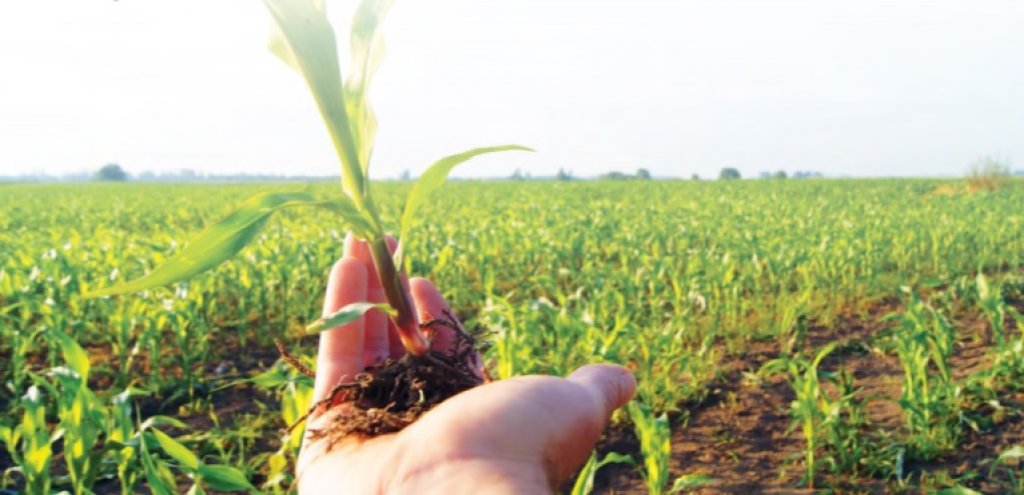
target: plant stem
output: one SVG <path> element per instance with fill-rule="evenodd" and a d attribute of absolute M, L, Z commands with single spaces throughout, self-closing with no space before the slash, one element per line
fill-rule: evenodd
<path fill-rule="evenodd" d="M 396 312 L 393 318 L 403 345 L 409 353 L 415 356 L 421 356 L 426 353 L 429 348 L 428 342 L 420 330 L 413 308 L 410 296 L 401 283 L 401 272 L 395 265 L 385 236 L 381 235 L 371 241 L 370 251 L 379 275 L 381 284 L 388 302 Z"/>

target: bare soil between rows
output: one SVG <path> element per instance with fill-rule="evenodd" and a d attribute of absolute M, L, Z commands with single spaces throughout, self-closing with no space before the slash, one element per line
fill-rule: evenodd
<path fill-rule="evenodd" d="M 968 430 L 954 451 L 931 462 L 908 462 L 904 467 L 909 483 L 900 485 L 893 479 L 871 478 L 843 479 L 820 473 L 816 480 L 817 491 L 801 487 L 803 438 L 798 430 L 787 434 L 791 421 L 788 407 L 795 397 L 788 383 L 779 378 L 762 381 L 747 379 L 765 363 L 781 355 L 775 341 L 753 341 L 739 354 L 724 357 L 718 379 L 711 384 L 707 398 L 698 404 L 682 404 L 683 413 L 672 416 L 671 479 L 684 474 L 705 474 L 715 480 L 690 493 L 711 494 L 753 493 L 764 494 L 824 493 L 874 494 L 879 493 L 929 493 L 922 479 L 957 479 L 965 486 L 990 494 L 1006 493 L 1006 474 L 999 470 L 989 477 L 992 460 L 1005 450 L 1024 443 L 1024 393 L 1010 392 L 1000 395 L 999 402 L 1010 411 L 995 424 L 977 431 Z M 898 299 L 886 299 L 872 305 L 866 313 L 840 315 L 831 323 L 810 326 L 805 341 L 810 350 L 838 340 L 838 348 L 821 364 L 821 370 L 851 372 L 873 427 L 896 434 L 904 421 L 898 402 L 904 374 L 897 357 L 873 351 L 872 343 L 894 324 L 883 322 L 883 317 L 901 309 Z M 977 314 L 966 314 L 950 319 L 957 329 L 958 344 L 950 363 L 958 380 L 987 366 L 991 334 L 986 320 Z M 636 467 L 611 463 L 596 474 L 594 494 L 648 493 L 640 472 Z M 627 454 L 641 462 L 639 443 L 629 424 L 611 426 L 598 446 L 601 455 L 611 452 Z M 1024 308 L 1022 301 L 1008 301 L 1018 309 Z"/>

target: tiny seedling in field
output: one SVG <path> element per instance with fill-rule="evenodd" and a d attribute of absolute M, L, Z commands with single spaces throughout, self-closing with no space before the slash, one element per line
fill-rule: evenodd
<path fill-rule="evenodd" d="M 398 249 L 392 254 L 378 209 L 371 193 L 369 167 L 376 131 L 376 120 L 367 98 L 367 89 L 383 54 L 380 22 L 391 6 L 392 0 L 364 0 L 355 11 L 349 41 L 350 67 L 346 78 L 342 77 L 336 39 L 322 0 L 264 0 L 275 23 L 269 47 L 274 54 L 304 78 L 310 89 L 341 163 L 342 194 L 330 199 L 318 199 L 304 193 L 264 193 L 250 198 L 239 209 L 210 226 L 174 256 L 142 278 L 92 292 L 87 296 L 101 296 L 141 291 L 182 281 L 215 267 L 237 253 L 254 238 L 272 214 L 283 209 L 301 206 L 323 208 L 336 214 L 355 235 L 367 243 L 387 301 L 387 305 L 361 302 L 348 305 L 310 325 L 307 329 L 312 334 L 354 321 L 374 308 L 387 312 L 393 320 L 409 361 L 443 359 L 430 349 L 429 336 L 420 328 L 408 292 L 401 282 L 404 272 L 403 252 L 419 209 L 433 192 L 440 188 L 454 167 L 474 157 L 488 153 L 513 150 L 531 151 L 523 146 L 509 145 L 479 148 L 442 158 L 427 169 L 413 185 L 406 199 L 400 220 Z"/>

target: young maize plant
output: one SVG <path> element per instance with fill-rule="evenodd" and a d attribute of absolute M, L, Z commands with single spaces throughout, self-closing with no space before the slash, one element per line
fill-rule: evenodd
<path fill-rule="evenodd" d="M 800 425 L 805 442 L 804 457 L 805 465 L 804 482 L 810 490 L 814 488 L 818 462 L 815 457 L 820 447 L 819 441 L 826 435 L 830 423 L 838 421 L 840 417 L 842 400 L 832 400 L 821 390 L 820 377 L 832 380 L 837 375 L 818 371 L 819 365 L 837 346 L 834 342 L 821 349 L 811 362 L 799 357 L 785 357 L 771 360 L 762 367 L 760 373 L 764 375 L 770 375 L 780 372 L 786 372 L 786 379 L 790 384 L 796 396 L 790 407 L 792 421 L 787 434 Z"/>
<path fill-rule="evenodd" d="M 630 418 L 634 423 L 634 428 L 640 443 L 640 452 L 643 459 L 643 470 L 644 480 L 650 495 L 660 495 L 664 493 L 679 493 L 712 482 L 712 478 L 702 474 L 686 474 L 679 477 L 674 480 L 671 488 L 666 491 L 670 475 L 668 463 L 671 455 L 671 428 L 667 415 L 663 413 L 656 417 L 649 408 L 636 401 L 632 401 L 626 406 Z"/>
<path fill-rule="evenodd" d="M 261 488 L 278 493 L 285 493 L 290 482 L 289 461 L 297 458 L 301 447 L 303 424 L 307 405 L 311 402 L 313 391 L 313 380 L 295 370 L 285 367 L 282 361 L 272 368 L 250 379 L 259 389 L 276 392 L 280 396 L 281 404 L 281 415 L 285 424 L 295 425 L 282 440 L 280 449 L 269 456 L 267 479 Z"/>
<path fill-rule="evenodd" d="M 354 13 L 349 41 L 350 68 L 346 78 L 342 77 L 335 35 L 322 0 L 264 0 L 276 25 L 270 42 L 270 50 L 288 66 L 305 78 L 340 161 L 342 194 L 330 199 L 317 199 L 306 193 L 263 193 L 249 199 L 238 210 L 210 226 L 163 264 L 141 278 L 86 294 L 92 297 L 141 291 L 182 281 L 215 267 L 230 258 L 256 237 L 272 214 L 283 209 L 302 206 L 322 208 L 334 213 L 359 238 L 367 242 L 387 303 L 359 302 L 350 304 L 308 326 L 307 332 L 314 333 L 352 322 L 368 311 L 378 309 L 390 315 L 409 358 L 401 365 L 416 369 L 417 363 L 438 362 L 446 357 L 431 351 L 427 333 L 421 329 L 408 292 L 402 284 L 406 264 L 403 257 L 418 211 L 432 193 L 441 187 L 453 167 L 482 154 L 513 150 L 531 151 L 523 146 L 508 145 L 479 148 L 443 158 L 429 167 L 413 185 L 406 199 L 399 223 L 399 244 L 393 255 L 371 187 L 369 169 L 376 131 L 376 120 L 367 97 L 369 85 L 383 54 L 383 43 L 379 26 L 393 2 L 389 0 L 363 0 Z M 452 380 L 461 389 L 436 393 L 435 403 L 480 382 L 475 372 L 442 362 L 444 368 L 460 375 Z M 460 357 L 446 356 L 450 361 L 463 361 L 472 349 L 460 349 Z M 416 410 L 424 410 L 434 404 L 428 403 Z M 412 405 L 398 404 L 399 410 Z"/>
<path fill-rule="evenodd" d="M 978 299 L 979 304 L 989 323 L 995 345 L 997 350 L 1003 350 L 1007 344 L 1004 323 L 1006 319 L 1006 305 L 1003 298 L 1002 289 L 999 285 L 991 287 L 983 273 L 979 271 L 976 279 L 976 283 Z"/>
<path fill-rule="evenodd" d="M 897 354 L 904 371 L 904 383 L 898 403 L 904 414 L 908 435 L 908 446 L 911 454 L 918 458 L 931 459 L 953 448 L 959 436 L 958 418 L 961 389 L 953 378 L 949 363 L 955 339 L 955 331 L 943 315 L 921 300 L 919 296 L 911 292 L 898 328 L 894 334 Z"/>
<path fill-rule="evenodd" d="M 617 463 L 635 464 L 633 458 L 627 455 L 611 452 L 598 460 L 596 452 L 591 454 L 587 461 L 581 470 L 569 495 L 588 495 L 593 491 L 595 474 L 603 467 L 610 464 Z"/>
<path fill-rule="evenodd" d="M 51 481 L 49 472 L 53 454 L 51 443 L 57 439 L 52 438 L 46 422 L 46 408 L 39 387 L 31 385 L 21 400 L 23 411 L 21 421 L 13 426 L 0 426 L 0 438 L 16 466 L 15 470 L 19 472 L 25 480 L 25 490 L 30 493 L 49 493 Z M 4 485 L 8 484 L 8 472 L 4 472 Z"/>
<path fill-rule="evenodd" d="M 1005 486 L 1009 493 L 1016 495 L 1024 494 L 1024 472 L 1021 468 L 1021 460 L 1024 459 L 1024 446 L 1018 445 L 1006 450 L 1001 453 L 992 464 L 988 474 L 990 480 L 997 470 L 1002 468 L 1007 478 Z"/>

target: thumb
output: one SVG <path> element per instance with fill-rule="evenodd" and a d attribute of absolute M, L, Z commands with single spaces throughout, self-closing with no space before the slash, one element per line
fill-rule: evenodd
<path fill-rule="evenodd" d="M 558 416 L 561 420 L 560 432 L 549 436 L 549 440 L 545 448 L 546 458 L 554 460 L 549 466 L 549 476 L 554 486 L 568 479 L 582 464 L 589 456 L 614 410 L 625 405 L 634 395 L 636 388 L 635 379 L 629 371 L 618 365 L 599 364 L 583 366 L 572 373 L 565 381 L 591 400 L 576 400 L 568 399 L 576 394 L 566 393 L 561 395 L 562 401 Z M 560 421 L 552 421 L 553 426 Z"/>
<path fill-rule="evenodd" d="M 622 366 L 606 364 L 593 364 L 583 366 L 572 373 L 567 379 L 580 385 L 587 390 L 601 407 L 602 421 L 607 421 L 614 410 L 625 405 L 635 394 L 636 382 L 632 374 Z"/>

